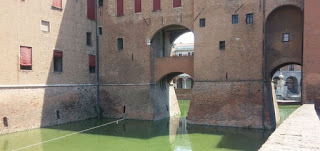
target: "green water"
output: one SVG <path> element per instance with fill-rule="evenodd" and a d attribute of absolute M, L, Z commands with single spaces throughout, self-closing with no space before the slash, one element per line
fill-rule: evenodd
<path fill-rule="evenodd" d="M 295 111 L 295 110 L 301 106 L 302 105 L 279 105 L 278 108 L 279 106 L 280 119 L 280 123 L 283 123 L 284 120 L 289 117 L 289 115 Z"/>
<path fill-rule="evenodd" d="M 79 134 L 74 135 L 61 139 L 39 145 L 24 149 L 21 151 L 231 151 L 235 150 L 252 151 L 257 151 L 269 136 L 271 132 L 269 131 L 242 129 L 194 125 L 186 125 L 186 117 L 189 107 L 189 101 L 179 101 L 181 108 L 182 118 L 178 117 L 156 121 L 148 121 L 126 120 L 99 128 L 95 129 Z M 0 136 L 0 151 L 9 151 L 55 138 L 73 133 L 85 129 L 113 121 L 115 119 L 103 119 L 100 121 L 94 119 L 45 128 L 5 135 Z"/>

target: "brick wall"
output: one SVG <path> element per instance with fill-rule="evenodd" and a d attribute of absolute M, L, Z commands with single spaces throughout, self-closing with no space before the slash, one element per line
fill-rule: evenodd
<path fill-rule="evenodd" d="M 317 107 L 320 107 L 320 77 L 319 79 L 320 73 L 319 65 L 320 61 L 319 59 L 320 57 L 320 45 L 319 38 L 320 34 L 319 30 L 320 24 L 320 16 L 318 6 L 320 5 L 320 1 L 314 0 L 305 0 L 305 15 L 304 22 L 305 20 L 304 29 L 304 40 L 303 63 L 303 102 L 306 103 L 311 102 L 315 102 Z"/>

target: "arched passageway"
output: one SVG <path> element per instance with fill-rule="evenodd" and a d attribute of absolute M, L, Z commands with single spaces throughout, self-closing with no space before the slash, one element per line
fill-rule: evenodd
<path fill-rule="evenodd" d="M 264 76 L 265 82 L 264 87 L 266 91 L 265 95 L 264 95 L 267 101 L 267 105 L 269 116 L 271 120 L 271 124 L 274 128 L 276 124 L 280 119 L 277 104 L 278 99 L 283 99 L 288 96 L 283 96 L 279 98 L 280 92 L 283 95 L 288 93 L 286 92 L 298 92 L 298 88 L 295 86 L 295 83 L 299 83 L 298 80 L 288 79 L 289 85 L 285 85 L 286 79 L 283 79 L 283 75 L 280 75 L 281 68 L 286 66 L 295 64 L 302 65 L 302 57 L 303 27 L 303 14 L 302 10 L 298 7 L 290 5 L 284 5 L 286 6 L 281 6 L 272 11 L 266 20 L 265 33 L 264 63 Z M 283 84 L 291 91 L 284 90 L 284 86 L 282 87 L 280 82 L 284 80 Z M 288 71 L 292 71 L 292 66 L 288 66 Z M 277 76 L 279 79 L 275 79 Z M 277 81 L 275 84 L 275 80 Z"/>
<path fill-rule="evenodd" d="M 155 84 L 152 88 L 152 97 L 154 105 L 155 113 L 154 112 L 155 119 L 159 119 L 165 117 L 172 116 L 180 114 L 180 111 L 177 97 L 175 87 L 185 88 L 192 87 L 192 80 L 189 79 L 194 76 L 193 46 L 193 42 L 190 44 L 182 43 L 176 44 L 175 41 L 182 35 L 191 31 L 191 30 L 183 26 L 179 25 L 171 25 L 163 28 L 157 31 L 154 35 L 151 41 L 151 51 L 152 76 L 152 80 Z M 185 73 L 189 76 L 184 79 L 179 79 L 178 76 Z M 193 50 L 187 49 L 183 49 L 187 47 Z M 172 82 L 175 81 L 176 85 Z"/>

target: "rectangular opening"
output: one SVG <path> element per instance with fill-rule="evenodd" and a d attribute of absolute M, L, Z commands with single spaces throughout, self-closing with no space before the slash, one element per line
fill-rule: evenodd
<path fill-rule="evenodd" d="M 58 109 L 56 112 L 56 118 L 59 119 L 60 119 L 60 111 Z"/>
<path fill-rule="evenodd" d="M 126 113 L 126 106 L 123 106 L 123 113 Z"/>
<path fill-rule="evenodd" d="M 58 50 L 54 50 L 54 72 L 62 72 L 62 66 L 63 58 L 62 60 L 63 56 L 63 52 Z"/>
<path fill-rule="evenodd" d="M 32 70 L 32 47 L 30 47 L 20 46 L 20 69 L 23 70 Z"/>
<path fill-rule="evenodd" d="M 160 11 L 161 9 L 161 4 L 160 0 L 153 0 L 153 11 Z"/>
<path fill-rule="evenodd" d="M 118 38 L 117 41 L 117 50 L 123 50 L 123 38 Z"/>
<path fill-rule="evenodd" d="M 123 0 L 117 0 L 117 16 L 122 16 L 124 14 L 123 5 Z"/>
<path fill-rule="evenodd" d="M 103 31 L 102 33 L 102 27 L 98 27 L 99 36 L 102 36 Z"/>
<path fill-rule="evenodd" d="M 50 32 L 50 23 L 47 21 L 41 20 L 41 29 L 42 31 L 47 33 Z"/>
<path fill-rule="evenodd" d="M 232 15 L 232 24 L 238 24 L 239 20 L 238 22 L 238 14 L 234 14 L 236 15 Z"/>
<path fill-rule="evenodd" d="M 99 7 L 102 7 L 103 5 L 103 0 L 99 0 Z"/>
<path fill-rule="evenodd" d="M 62 0 L 52 0 L 52 7 L 53 7 L 57 8 L 62 9 Z"/>
<path fill-rule="evenodd" d="M 87 46 L 90 46 L 91 48 L 92 44 L 92 33 L 91 32 L 87 32 L 86 35 L 87 35 L 86 38 Z"/>
<path fill-rule="evenodd" d="M 225 50 L 225 41 L 220 41 L 219 44 L 219 50 Z"/>
<path fill-rule="evenodd" d="M 252 24 L 253 22 L 253 13 L 248 13 L 250 14 L 246 14 L 246 23 L 248 24 Z"/>
<path fill-rule="evenodd" d="M 95 73 L 96 64 L 96 60 L 95 55 L 89 55 L 89 73 Z"/>
<path fill-rule="evenodd" d="M 205 27 L 205 18 L 201 18 L 200 21 L 200 27 Z"/>
<path fill-rule="evenodd" d="M 181 7 L 182 3 L 181 5 L 181 0 L 173 0 L 173 5 L 174 9 L 176 7 Z"/>
<path fill-rule="evenodd" d="M 7 117 L 3 117 L 3 121 L 4 127 L 8 127 L 8 118 Z"/>
<path fill-rule="evenodd" d="M 87 15 L 88 19 L 93 20 L 95 20 L 95 0 L 87 0 Z"/>
<path fill-rule="evenodd" d="M 290 40 L 290 34 L 288 33 L 283 33 L 282 36 L 282 41 L 285 42 L 289 42 Z"/>
<path fill-rule="evenodd" d="M 135 7 L 135 13 L 140 13 L 141 11 L 141 0 L 137 0 L 133 1 L 136 3 L 134 3 Z"/>

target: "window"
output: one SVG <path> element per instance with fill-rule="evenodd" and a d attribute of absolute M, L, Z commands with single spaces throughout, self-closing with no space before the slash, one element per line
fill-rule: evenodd
<path fill-rule="evenodd" d="M 102 36 L 103 31 L 102 33 L 102 27 L 98 27 L 99 36 Z"/>
<path fill-rule="evenodd" d="M 62 72 L 62 62 L 63 52 L 58 50 L 54 50 L 54 72 Z"/>
<path fill-rule="evenodd" d="M 47 21 L 45 21 L 41 20 L 41 30 L 44 32 L 50 32 L 50 23 Z"/>
<path fill-rule="evenodd" d="M 89 73 L 95 73 L 96 62 L 95 55 L 89 55 Z"/>
<path fill-rule="evenodd" d="M 282 41 L 285 42 L 289 42 L 290 40 L 290 34 L 288 33 L 284 33 L 282 36 Z"/>
<path fill-rule="evenodd" d="M 251 14 L 246 14 L 246 23 L 248 24 L 252 24 L 253 22 L 253 13 L 249 13 Z"/>
<path fill-rule="evenodd" d="M 181 7 L 181 0 L 173 0 L 173 7 Z"/>
<path fill-rule="evenodd" d="M 136 0 L 133 2 L 135 2 L 134 6 L 135 4 L 135 13 L 140 13 L 141 11 L 141 0 Z"/>
<path fill-rule="evenodd" d="M 203 19 L 200 19 L 200 27 L 205 27 L 205 18 L 201 18 Z"/>
<path fill-rule="evenodd" d="M 289 71 L 294 71 L 294 65 L 289 65 Z"/>
<path fill-rule="evenodd" d="M 238 24 L 239 20 L 238 22 L 238 14 L 234 14 L 236 15 L 232 15 L 232 24 Z"/>
<path fill-rule="evenodd" d="M 87 0 L 87 15 L 88 19 L 93 20 L 95 20 L 95 0 Z"/>
<path fill-rule="evenodd" d="M 62 0 L 52 0 L 52 7 L 53 7 L 57 8 L 62 9 Z"/>
<path fill-rule="evenodd" d="M 23 70 L 32 70 L 32 48 L 30 47 L 20 46 L 20 69 Z"/>
<path fill-rule="evenodd" d="M 161 4 L 160 0 L 153 0 L 153 11 L 157 11 L 161 10 Z"/>
<path fill-rule="evenodd" d="M 87 39 L 86 37 L 87 41 L 87 46 L 92 46 L 92 36 L 91 32 L 87 32 Z"/>
<path fill-rule="evenodd" d="M 221 50 L 225 50 L 225 41 L 220 41 L 219 44 L 219 49 Z"/>
<path fill-rule="evenodd" d="M 119 50 L 123 50 L 123 38 L 118 38 L 117 41 L 117 49 Z"/>
<path fill-rule="evenodd" d="M 3 121 L 4 127 L 8 127 L 9 126 L 8 123 L 8 118 L 7 117 L 3 117 Z"/>
<path fill-rule="evenodd" d="M 99 7 L 102 7 L 103 5 L 103 0 L 99 0 Z"/>
<path fill-rule="evenodd" d="M 123 0 L 117 0 L 117 16 L 122 16 L 124 14 L 123 7 Z"/>

